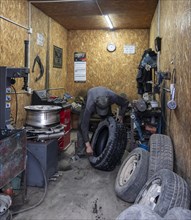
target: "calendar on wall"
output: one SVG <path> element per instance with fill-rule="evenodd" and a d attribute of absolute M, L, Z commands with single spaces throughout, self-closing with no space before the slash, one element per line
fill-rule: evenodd
<path fill-rule="evenodd" d="M 86 53 L 84 52 L 75 52 L 74 55 L 74 81 L 77 82 L 85 82 L 86 80 Z"/>

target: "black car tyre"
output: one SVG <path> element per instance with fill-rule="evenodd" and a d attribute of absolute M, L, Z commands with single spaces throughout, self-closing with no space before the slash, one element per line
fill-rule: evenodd
<path fill-rule="evenodd" d="M 116 121 L 113 117 L 109 117 L 104 120 L 104 121 L 100 122 L 94 134 L 91 143 L 92 148 L 93 146 L 93 152 L 94 152 L 93 156 L 89 157 L 90 164 L 95 168 L 100 170 L 109 171 L 113 170 L 120 161 L 124 153 L 127 143 L 127 138 L 125 126 L 123 124 L 116 122 Z"/>
<path fill-rule="evenodd" d="M 134 205 L 133 205 L 122 212 L 120 214 L 116 219 L 117 220 L 161 220 L 164 218 L 162 218 L 156 213 L 151 209 L 150 208 L 143 205 L 136 204 Z"/>
<path fill-rule="evenodd" d="M 191 210 L 180 208 L 182 207 L 175 207 L 171 209 L 166 213 L 166 215 L 164 217 L 165 220 L 170 220 L 168 219 L 177 220 L 191 220 Z"/>
<path fill-rule="evenodd" d="M 115 191 L 117 196 L 123 200 L 131 203 L 134 202 L 138 194 L 143 186 L 146 182 L 147 180 L 148 166 L 149 156 L 149 152 L 141 148 L 135 148 L 127 157 L 123 162 L 118 172 L 117 177 L 115 183 Z"/>
<path fill-rule="evenodd" d="M 172 171 L 173 171 L 173 147 L 172 142 L 169 136 L 161 134 L 154 134 L 152 135 L 151 135 L 149 140 L 150 152 L 149 164 L 148 173 L 148 178 L 149 178 L 159 170 L 162 169 L 168 169 Z"/>
<path fill-rule="evenodd" d="M 143 204 L 149 207 L 157 213 L 162 217 L 171 209 L 174 207 L 181 207 L 187 209 L 189 209 L 190 205 L 190 191 L 188 185 L 184 179 L 172 171 L 171 171 L 167 169 L 161 169 L 148 180 L 143 187 L 137 197 L 135 201 L 135 204 Z"/>

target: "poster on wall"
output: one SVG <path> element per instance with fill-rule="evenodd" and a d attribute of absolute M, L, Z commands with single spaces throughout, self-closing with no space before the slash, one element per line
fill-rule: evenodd
<path fill-rule="evenodd" d="M 124 54 L 135 54 L 135 45 L 124 45 Z"/>
<path fill-rule="evenodd" d="M 44 43 L 44 38 L 43 34 L 39 33 L 37 33 L 37 45 L 38 45 L 43 47 Z"/>
<path fill-rule="evenodd" d="M 84 52 L 75 52 L 74 55 L 74 81 L 77 82 L 85 82 L 86 80 L 86 53 Z"/>
<path fill-rule="evenodd" d="M 62 56 L 63 52 L 62 48 L 56 47 L 58 46 L 53 46 L 53 67 L 56 68 L 62 68 Z"/>

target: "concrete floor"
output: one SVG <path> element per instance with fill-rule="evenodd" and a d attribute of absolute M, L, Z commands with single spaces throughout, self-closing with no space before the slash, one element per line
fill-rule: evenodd
<path fill-rule="evenodd" d="M 48 188 L 46 196 L 41 204 L 37 206 L 36 205 L 43 195 L 45 189 L 36 187 L 29 187 L 27 195 L 28 200 L 27 205 L 21 206 L 20 210 L 25 209 L 31 206 L 36 206 L 35 208 L 18 214 L 13 216 L 13 220 L 79 220 L 83 219 L 92 220 L 109 220 L 114 219 L 125 209 L 131 205 L 117 198 L 115 194 L 114 187 L 116 176 L 120 165 L 117 166 L 114 171 L 108 172 L 97 170 L 91 166 L 87 158 L 85 158 L 78 160 L 72 160 L 71 158 L 74 154 L 74 143 L 76 139 L 76 132 L 71 132 L 71 144 L 67 150 L 63 152 L 60 156 L 62 163 L 62 171 L 60 172 L 62 175 L 58 177 L 56 181 L 49 181 Z"/>

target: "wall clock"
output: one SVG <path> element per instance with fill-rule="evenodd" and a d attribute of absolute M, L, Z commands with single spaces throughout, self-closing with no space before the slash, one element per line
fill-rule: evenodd
<path fill-rule="evenodd" d="M 107 48 L 108 51 L 111 52 L 115 51 L 116 49 L 116 45 L 113 43 L 108 43 Z"/>

